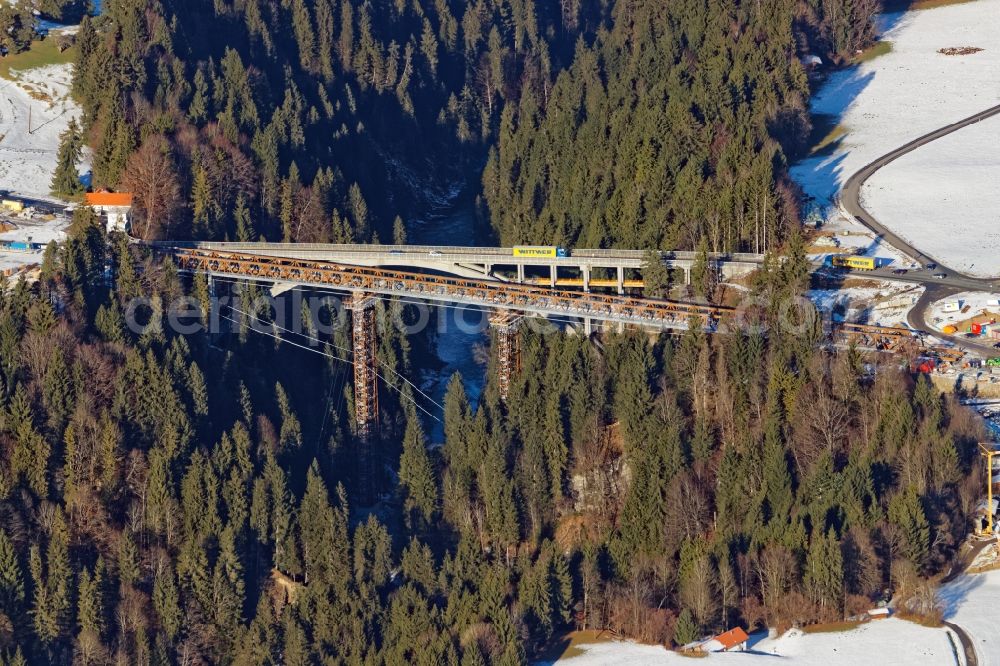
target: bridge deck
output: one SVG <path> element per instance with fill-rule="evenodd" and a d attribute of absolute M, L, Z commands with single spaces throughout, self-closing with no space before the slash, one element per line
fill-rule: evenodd
<path fill-rule="evenodd" d="M 181 270 L 216 275 L 329 288 L 351 292 L 367 292 L 495 308 L 517 310 L 545 316 L 568 316 L 668 328 L 686 328 L 691 317 L 698 319 L 705 328 L 711 328 L 729 309 L 706 305 L 555 289 L 478 279 L 469 279 L 318 261 L 201 249 L 177 248 L 173 253 Z"/>
<path fill-rule="evenodd" d="M 228 251 L 178 244 L 160 243 L 156 247 L 173 255 L 180 270 L 281 284 L 310 286 L 354 293 L 360 292 L 525 312 L 547 317 L 569 317 L 638 325 L 649 328 L 686 329 L 693 320 L 707 330 L 718 330 L 720 323 L 732 322 L 739 316 L 737 308 L 685 302 L 566 290 L 543 284 L 515 284 L 480 278 L 476 279 L 420 273 L 312 259 L 293 258 L 255 253 Z M 854 341 L 867 348 L 901 352 L 924 346 L 920 335 L 905 328 L 839 322 L 831 327 L 834 341 Z M 575 280 L 560 280 L 556 286 L 579 286 Z M 628 286 L 640 286 L 642 281 L 634 281 Z"/>

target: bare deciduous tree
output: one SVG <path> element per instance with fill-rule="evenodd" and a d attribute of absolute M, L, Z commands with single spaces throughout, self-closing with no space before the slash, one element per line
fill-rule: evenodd
<path fill-rule="evenodd" d="M 714 621 L 717 612 L 715 572 L 708 555 L 700 556 L 692 565 L 681 583 L 681 598 L 684 604 L 694 614 L 700 625 L 705 626 Z"/>
<path fill-rule="evenodd" d="M 789 588 L 795 577 L 796 565 L 794 556 L 784 547 L 771 545 L 765 548 L 754 556 L 754 568 L 757 576 L 762 598 L 769 618 L 773 621 L 779 611 L 780 601 Z"/>
<path fill-rule="evenodd" d="M 172 222 L 176 217 L 181 204 L 180 188 L 175 166 L 168 141 L 159 134 L 148 138 L 130 158 L 126 166 L 122 181 L 123 187 L 132 193 L 136 218 L 138 222 L 135 232 L 144 239 L 152 239 L 168 233 Z"/>

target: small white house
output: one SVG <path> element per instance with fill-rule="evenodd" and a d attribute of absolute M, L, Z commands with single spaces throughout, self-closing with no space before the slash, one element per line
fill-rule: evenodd
<path fill-rule="evenodd" d="M 133 197 L 131 193 L 95 192 L 86 194 L 85 203 L 92 208 L 100 215 L 105 216 L 107 232 L 127 232 L 129 226 Z"/>

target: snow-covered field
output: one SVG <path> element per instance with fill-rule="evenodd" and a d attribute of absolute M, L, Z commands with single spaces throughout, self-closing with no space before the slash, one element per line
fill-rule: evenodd
<path fill-rule="evenodd" d="M 836 289 L 812 289 L 806 294 L 822 312 L 831 313 L 834 320 L 890 326 L 905 326 L 907 313 L 922 295 L 924 288 L 920 286 L 888 281 L 864 280 L 865 286 L 847 286 Z"/>
<path fill-rule="evenodd" d="M 73 117 L 78 117 L 81 109 L 69 96 L 72 66 L 67 64 L 13 72 L 18 81 L 0 80 L 0 189 L 35 198 L 51 199 L 50 188 L 61 136 Z M 29 109 L 31 126 L 29 132 Z"/>
<path fill-rule="evenodd" d="M 859 231 L 864 228 L 839 213 L 834 204 L 835 196 L 846 179 L 868 163 L 915 138 L 1000 103 L 1000 32 L 997 28 L 1000 0 L 978 0 L 927 10 L 882 15 L 880 22 L 881 38 L 892 42 L 892 51 L 853 68 L 832 74 L 813 100 L 812 111 L 835 118 L 844 132 L 833 150 L 801 161 L 792 168 L 792 176 L 815 201 L 827 221 L 826 229 Z M 1000 247 L 1000 238 L 985 239 L 973 222 L 962 228 L 941 224 L 943 203 L 928 207 L 915 202 L 898 210 L 901 198 L 910 197 L 918 201 L 949 196 L 954 200 L 980 191 L 964 184 L 969 170 L 960 160 L 956 171 L 949 170 L 949 164 L 921 156 L 926 149 L 958 155 L 961 148 L 939 147 L 933 143 L 912 153 L 914 162 L 936 165 L 931 172 L 914 178 L 914 167 L 901 160 L 877 175 L 862 194 L 874 215 L 900 234 L 949 265 L 974 271 L 986 270 L 989 252 Z M 971 139 L 964 139 L 965 129 L 952 136 L 959 144 L 974 145 L 979 154 L 1000 148 L 1000 126 L 994 123 L 973 130 Z M 989 212 L 991 198 L 966 202 L 947 220 Z M 938 53 L 939 48 L 975 46 L 984 50 L 971 55 L 949 56 Z M 886 247 L 872 237 L 864 253 L 885 256 Z M 985 160 L 983 170 L 1000 163 L 995 157 Z M 1000 179 L 1000 169 L 993 168 L 992 183 Z M 988 197 L 996 197 L 996 186 L 986 188 Z M 996 270 L 1000 273 L 1000 259 L 993 259 Z"/>
<path fill-rule="evenodd" d="M 778 663 L 796 666 L 859 666 L 869 664 L 884 666 L 949 666 L 957 663 L 953 644 L 959 645 L 958 638 L 945 629 L 934 629 L 895 619 L 870 622 L 850 631 L 808 634 L 794 629 L 775 639 L 764 639 L 752 644 L 749 653 L 715 653 L 696 660 L 670 652 L 661 647 L 625 642 L 604 643 L 579 645 L 584 654 L 557 661 L 558 666 L 602 666 L 606 664 L 619 664 L 625 666 L 657 666 L 665 664 L 679 665 L 698 663 L 757 665 L 765 666 Z"/>
<path fill-rule="evenodd" d="M 1000 571 L 992 571 L 982 574 L 973 574 L 960 576 L 940 590 L 939 597 L 945 605 L 945 618 L 964 629 L 969 633 L 976 650 L 980 666 L 1000 666 L 1000 631 L 998 631 L 998 602 L 1000 602 Z"/>
<path fill-rule="evenodd" d="M 941 138 L 899 159 L 876 173 L 866 184 L 862 192 L 862 202 L 882 222 L 912 243 L 945 264 L 962 272 L 983 277 L 1000 276 L 1000 121 L 1000 117 L 993 117 Z"/>

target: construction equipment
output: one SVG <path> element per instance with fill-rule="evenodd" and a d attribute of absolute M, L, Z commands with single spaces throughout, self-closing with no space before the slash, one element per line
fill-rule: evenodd
<path fill-rule="evenodd" d="M 994 467 L 993 462 L 994 458 L 1000 456 L 1000 450 L 997 450 L 994 443 L 979 443 L 980 453 L 986 460 L 987 493 L 986 512 L 986 517 L 987 523 L 981 534 L 991 537 L 994 533 L 993 488 Z"/>

